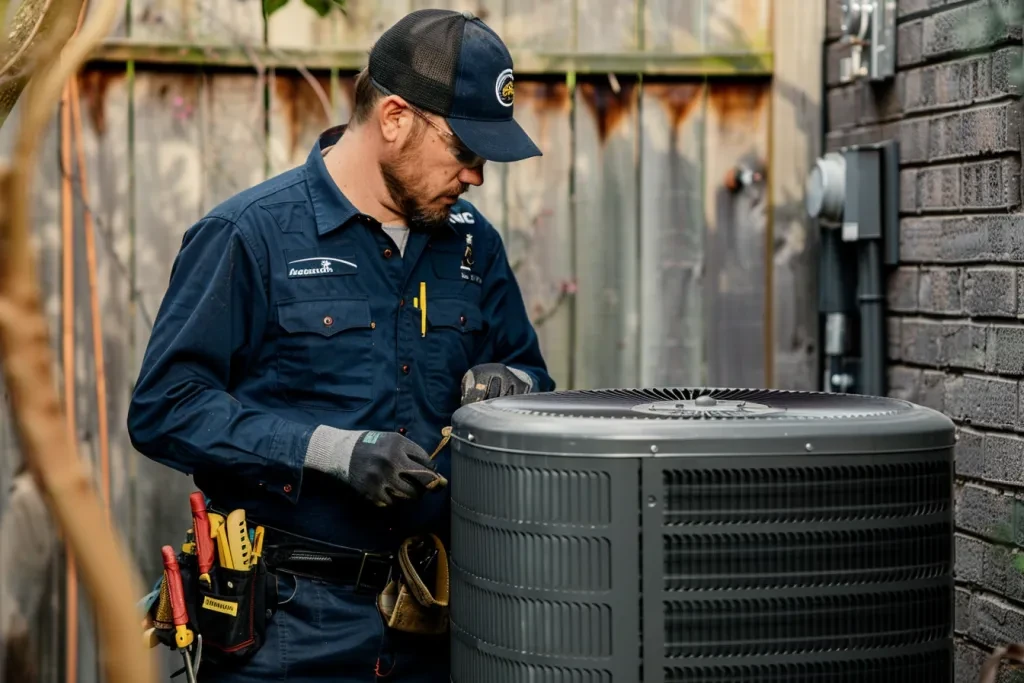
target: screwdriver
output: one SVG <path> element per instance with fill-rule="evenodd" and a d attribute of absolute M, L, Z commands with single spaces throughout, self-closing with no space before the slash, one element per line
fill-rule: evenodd
<path fill-rule="evenodd" d="M 214 543 L 211 533 L 210 521 L 207 512 L 204 494 L 198 491 L 189 496 L 193 519 L 195 547 L 198 560 L 198 566 L 200 574 L 199 579 L 204 582 L 207 587 L 211 586 L 210 572 L 214 562 Z"/>
<path fill-rule="evenodd" d="M 189 652 L 189 648 L 193 641 L 193 633 L 188 627 L 188 615 L 185 603 L 182 578 L 173 547 L 165 544 L 161 549 L 163 560 L 166 584 L 169 592 L 172 611 L 172 619 L 175 626 L 175 641 L 184 660 L 186 677 L 189 683 L 196 683 L 195 673 Z"/>

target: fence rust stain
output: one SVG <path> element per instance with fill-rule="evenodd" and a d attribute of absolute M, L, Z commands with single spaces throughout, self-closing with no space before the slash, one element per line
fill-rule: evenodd
<path fill-rule="evenodd" d="M 653 84 L 645 87 L 645 92 L 657 98 L 665 111 L 670 128 L 670 149 L 678 149 L 678 137 L 684 123 L 695 113 L 699 111 L 699 105 L 702 100 L 703 86 L 698 84 Z"/>
<path fill-rule="evenodd" d="M 709 104 L 723 122 L 732 120 L 749 121 L 760 116 L 763 109 L 768 103 L 768 94 L 769 90 L 766 84 L 760 83 L 720 83 L 711 85 L 709 89 Z"/>
<path fill-rule="evenodd" d="M 516 85 L 517 99 L 528 103 L 536 111 L 540 113 L 555 112 L 567 112 L 570 108 L 569 93 L 568 88 L 564 82 L 521 82 Z"/>
<path fill-rule="evenodd" d="M 84 102 L 84 106 L 91 124 L 99 137 L 104 137 L 106 130 L 106 97 L 112 83 L 123 80 L 126 75 L 122 72 L 115 72 L 100 70 L 81 71 L 78 77 L 80 97 Z"/>
<path fill-rule="evenodd" d="M 319 97 L 312 87 L 301 74 L 279 74 L 274 77 L 275 101 L 280 108 L 287 126 L 288 154 L 293 156 L 306 126 L 313 123 L 323 128 L 330 124 Z M 329 98 L 331 90 L 329 79 L 316 77 L 317 81 Z"/>
<path fill-rule="evenodd" d="M 627 119 L 631 117 L 634 111 L 636 103 L 635 93 L 636 89 L 635 83 L 621 83 L 619 92 L 615 93 L 609 84 L 580 83 L 578 87 L 584 102 L 595 118 L 598 130 L 599 142 L 605 142 L 611 133 Z"/>

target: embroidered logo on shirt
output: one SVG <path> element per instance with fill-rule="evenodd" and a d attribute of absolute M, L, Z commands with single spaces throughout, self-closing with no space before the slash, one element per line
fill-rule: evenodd
<path fill-rule="evenodd" d="M 289 278 L 323 276 L 342 274 L 345 269 L 339 269 L 338 264 L 352 268 L 357 268 L 357 264 L 343 259 L 328 257 L 309 257 L 288 262 L 289 270 L 288 274 Z"/>
<path fill-rule="evenodd" d="M 465 237 L 466 243 L 465 248 L 460 268 L 461 272 L 461 276 L 463 280 L 467 280 L 479 284 L 483 283 L 480 276 L 472 272 L 472 267 L 475 262 L 473 250 L 473 236 L 467 233 Z"/>

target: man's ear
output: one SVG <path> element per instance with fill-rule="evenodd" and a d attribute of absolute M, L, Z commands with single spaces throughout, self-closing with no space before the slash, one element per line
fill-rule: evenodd
<path fill-rule="evenodd" d="M 408 132 L 410 125 L 407 108 L 402 100 L 396 96 L 392 95 L 383 98 L 379 104 L 379 122 L 382 138 L 389 143 L 399 142 Z"/>

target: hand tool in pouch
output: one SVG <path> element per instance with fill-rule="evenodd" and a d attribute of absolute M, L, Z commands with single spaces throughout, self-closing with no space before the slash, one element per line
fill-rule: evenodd
<path fill-rule="evenodd" d="M 200 575 L 199 578 L 207 587 L 211 586 L 210 572 L 214 562 L 214 541 L 211 533 L 210 522 L 206 507 L 204 493 L 196 491 L 190 495 L 190 504 L 192 512 L 195 550 L 197 556 Z"/>
<path fill-rule="evenodd" d="M 449 605 L 449 570 L 447 554 L 443 544 L 435 534 L 406 538 L 399 551 L 399 564 L 400 572 L 397 578 L 392 579 L 378 598 L 378 608 L 390 628 L 400 631 L 419 634 L 440 634 L 448 631 Z"/>
<path fill-rule="evenodd" d="M 193 641 L 193 632 L 188 627 L 188 615 L 185 603 L 183 582 L 173 546 L 164 545 L 161 550 L 164 564 L 165 580 L 169 594 L 172 611 L 172 617 L 175 628 L 175 643 L 183 657 L 188 683 L 196 683 L 196 675 L 198 667 L 198 658 L 194 669 L 190 652 Z"/>
<path fill-rule="evenodd" d="M 251 562 L 251 546 L 246 525 L 245 510 L 237 509 L 229 513 L 224 526 L 227 543 L 233 569 L 241 571 L 249 571 Z"/>

